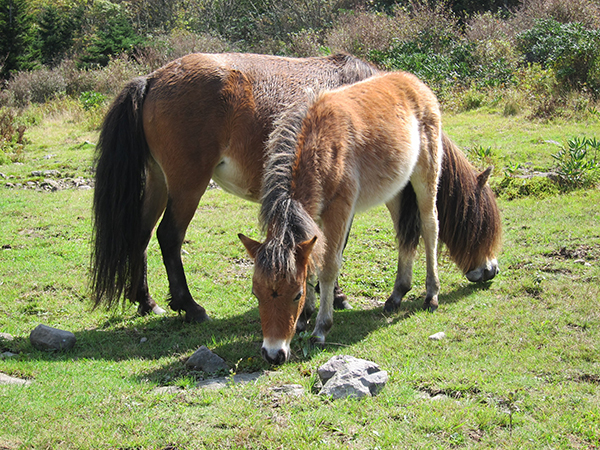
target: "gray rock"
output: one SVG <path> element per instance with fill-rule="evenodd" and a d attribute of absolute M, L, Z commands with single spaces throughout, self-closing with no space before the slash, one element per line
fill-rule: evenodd
<path fill-rule="evenodd" d="M 173 394 L 178 392 L 182 390 L 182 388 L 178 386 L 161 386 L 152 390 L 153 393 L 158 394 Z"/>
<path fill-rule="evenodd" d="M 317 369 L 318 374 L 323 384 L 325 384 L 338 371 L 345 368 L 351 364 L 355 364 L 362 365 L 364 370 L 376 371 L 380 370 L 378 365 L 373 362 L 347 355 L 337 355 L 334 356 L 324 364 Z"/>
<path fill-rule="evenodd" d="M 27 385 L 31 384 L 31 381 L 13 377 L 10 376 L 0 372 L 0 385 L 4 384 L 19 385 Z"/>
<path fill-rule="evenodd" d="M 201 381 L 196 384 L 197 388 L 212 390 L 217 390 L 225 388 L 229 384 L 246 384 L 257 380 L 262 374 L 262 372 L 255 372 L 253 373 L 244 373 L 236 374 L 232 377 L 221 377 L 204 380 Z"/>
<path fill-rule="evenodd" d="M 446 336 L 447 335 L 443 332 L 439 332 L 429 336 L 429 339 L 439 341 L 445 338 Z"/>
<path fill-rule="evenodd" d="M 0 340 L 11 341 L 15 340 L 14 339 L 14 337 L 8 333 L 0 333 Z"/>
<path fill-rule="evenodd" d="M 40 324 L 30 333 L 30 343 L 36 348 L 40 350 L 69 350 L 76 344 L 76 338 L 74 334 L 68 331 L 53 328 L 46 325 Z"/>
<path fill-rule="evenodd" d="M 287 385 L 278 386 L 270 388 L 271 392 L 275 394 L 281 394 L 294 396 L 299 397 L 304 396 L 305 390 L 301 385 L 297 384 L 285 384 Z"/>
<path fill-rule="evenodd" d="M 186 367 L 198 370 L 201 370 L 207 373 L 215 373 L 224 370 L 228 372 L 229 368 L 223 359 L 211 351 L 205 346 L 201 346 L 188 360 L 186 363 Z"/>
<path fill-rule="evenodd" d="M 43 182 L 40 183 L 40 187 L 48 189 L 54 191 L 56 191 L 60 189 L 60 185 L 57 181 L 47 178 L 45 178 Z"/>
<path fill-rule="evenodd" d="M 18 356 L 18 355 L 9 351 L 6 351 L 1 354 L 0 355 L 0 359 L 8 359 L 13 357 Z"/>
<path fill-rule="evenodd" d="M 378 365 L 373 362 L 348 356 L 335 356 L 317 370 L 324 384 L 319 394 L 329 396 L 334 399 L 347 398 L 359 398 L 376 395 L 381 391 L 387 382 L 388 378 L 387 372 L 380 369 Z"/>

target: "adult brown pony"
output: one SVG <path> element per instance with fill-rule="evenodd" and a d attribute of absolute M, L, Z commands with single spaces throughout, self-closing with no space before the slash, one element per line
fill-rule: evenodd
<path fill-rule="evenodd" d="M 266 140 L 273 129 L 273 121 L 291 105 L 308 101 L 307 91 L 329 89 L 356 82 L 378 73 L 373 67 L 351 56 L 343 55 L 303 59 L 243 54 L 193 54 L 179 59 L 148 75 L 131 81 L 112 104 L 103 124 L 97 149 L 94 203 L 94 240 L 91 270 L 91 286 L 95 305 L 114 306 L 124 297 L 139 304 L 138 313 L 162 312 L 150 295 L 147 284 L 145 251 L 154 227 L 162 215 L 157 235 L 168 277 L 172 310 L 186 312 L 186 320 L 202 321 L 207 318 L 205 310 L 193 300 L 188 288 L 181 259 L 181 247 L 186 230 L 211 177 L 227 191 L 253 201 L 260 201 Z M 449 206 L 439 214 L 442 220 L 447 212 L 450 222 L 458 218 L 461 223 L 455 225 L 475 234 L 483 250 L 473 249 L 474 258 L 457 260 L 464 273 L 480 270 L 488 264 L 495 275 L 494 245 L 490 245 L 499 235 L 499 229 L 454 213 L 452 204 L 469 211 L 481 201 L 495 205 L 491 192 L 485 187 L 476 195 L 461 189 L 440 190 L 440 196 L 450 196 L 437 201 Z M 443 165 L 440 185 L 458 183 L 464 176 L 459 166 Z M 418 218 L 413 219 L 407 233 L 418 234 Z M 442 227 L 440 236 L 453 254 L 453 248 L 446 239 Z M 465 176 L 475 177 L 472 171 Z"/>

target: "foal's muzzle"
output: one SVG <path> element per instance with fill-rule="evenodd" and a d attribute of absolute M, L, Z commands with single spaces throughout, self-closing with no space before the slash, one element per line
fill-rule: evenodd
<path fill-rule="evenodd" d="M 272 355 L 267 349 L 263 347 L 261 353 L 264 359 L 271 364 L 277 365 L 281 365 L 287 360 L 287 356 L 286 352 L 282 349 L 278 350 Z"/>
<path fill-rule="evenodd" d="M 290 348 L 289 341 L 282 339 L 264 338 L 261 353 L 264 359 L 271 364 L 280 365 L 287 361 L 291 352 Z"/>

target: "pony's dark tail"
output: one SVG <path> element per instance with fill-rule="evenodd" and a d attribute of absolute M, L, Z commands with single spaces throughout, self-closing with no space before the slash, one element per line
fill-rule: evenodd
<path fill-rule="evenodd" d="M 143 274 L 144 260 L 144 239 L 141 228 L 142 207 L 146 167 L 149 151 L 143 130 L 142 117 L 142 108 L 147 89 L 147 78 L 141 77 L 130 82 L 122 91 L 112 104 L 104 120 L 96 150 L 95 169 L 95 189 L 93 201 L 93 223 L 94 227 L 91 266 L 91 285 L 94 308 L 104 303 L 108 309 L 118 302 L 123 294 L 128 295 L 130 287 L 136 286 Z"/>
<path fill-rule="evenodd" d="M 460 149 L 444 133 L 442 137 L 443 157 L 436 201 L 437 205 L 439 225 L 439 238 L 446 246 L 452 259 L 464 273 L 476 268 L 490 256 L 499 251 L 502 236 L 500 213 L 492 191 L 486 182 L 489 175 L 489 169 L 478 175 Z M 405 249 L 414 251 L 418 244 L 421 231 L 421 224 L 415 194 L 410 182 L 403 192 L 400 208 L 400 221 L 398 233 L 399 245 Z"/>

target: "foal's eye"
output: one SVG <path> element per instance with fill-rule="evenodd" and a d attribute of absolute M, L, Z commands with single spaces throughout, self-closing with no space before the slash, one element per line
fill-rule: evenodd
<path fill-rule="evenodd" d="M 300 291 L 294 299 L 295 302 L 298 302 L 301 298 L 303 294 L 303 291 Z"/>

